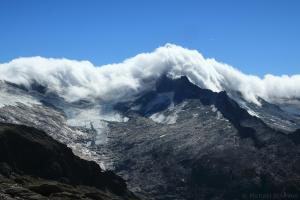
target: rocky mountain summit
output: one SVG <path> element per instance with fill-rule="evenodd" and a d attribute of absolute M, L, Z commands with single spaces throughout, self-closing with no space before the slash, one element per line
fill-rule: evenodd
<path fill-rule="evenodd" d="M 272 195 L 282 199 L 300 199 L 300 161 L 299 130 L 288 134 L 272 128 L 259 118 L 250 114 L 225 92 L 216 93 L 206 89 L 202 89 L 193 84 L 185 77 L 173 80 L 162 77 L 154 90 L 145 94 L 135 101 L 120 104 L 115 107 L 129 117 L 129 121 L 125 123 L 114 122 L 109 124 L 110 136 L 109 148 L 114 152 L 115 171 L 127 180 L 131 189 L 135 192 L 149 199 L 163 200 L 167 199 L 180 200 L 188 199 L 192 200 L 209 199 L 252 199 L 264 195 Z M 165 120 L 171 117 L 175 120 Z"/>

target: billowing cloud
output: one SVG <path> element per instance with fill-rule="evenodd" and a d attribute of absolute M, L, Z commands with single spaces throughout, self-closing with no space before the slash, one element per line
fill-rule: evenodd
<path fill-rule="evenodd" d="M 203 88 L 210 89 L 217 92 L 224 90 L 229 92 L 238 91 L 249 101 L 258 103 L 257 97 L 261 97 L 269 101 L 277 101 L 284 98 L 300 98 L 300 75 L 286 76 L 276 76 L 268 74 L 263 78 L 243 73 L 229 65 L 218 62 L 213 59 L 206 59 L 197 50 L 189 50 L 173 44 L 168 44 L 150 53 L 143 53 L 117 64 L 112 64 L 101 66 L 95 66 L 91 63 L 87 61 L 82 61 L 37 57 L 21 58 L 15 59 L 7 63 L 0 64 L 0 80 L 9 81 L 18 84 L 22 84 L 27 87 L 34 81 L 46 86 L 51 90 L 57 92 L 67 100 L 72 101 L 84 98 L 95 99 L 102 101 L 109 102 L 124 100 L 133 97 L 140 92 L 151 89 L 157 78 L 165 73 L 172 77 L 176 77 L 184 75 L 188 77 L 192 82 Z"/>

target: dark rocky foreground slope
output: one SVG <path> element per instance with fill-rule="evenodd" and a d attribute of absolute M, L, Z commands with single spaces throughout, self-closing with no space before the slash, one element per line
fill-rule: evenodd
<path fill-rule="evenodd" d="M 71 150 L 65 145 L 54 140 L 43 132 L 27 126 L 6 124 L 0 123 L 0 199 L 10 200 L 11 199 L 94 199 L 98 200 L 123 199 L 138 199 L 134 194 L 127 190 L 126 184 L 124 180 L 110 171 L 102 171 L 100 167 L 94 162 L 81 159 L 73 154 Z"/>
<path fill-rule="evenodd" d="M 299 131 L 290 134 L 286 134 L 271 128 L 258 118 L 249 114 L 224 92 L 216 93 L 209 90 L 199 88 L 193 84 L 185 77 L 174 80 L 163 77 L 158 84 L 156 89 L 144 95 L 136 101 L 120 104 L 115 107 L 131 119 L 125 123 L 110 123 L 110 139 L 109 146 L 114 152 L 115 171 L 126 179 L 131 189 L 137 193 L 150 199 L 163 200 L 204 200 L 265 199 L 300 199 L 300 162 Z M 160 120 L 171 116 L 176 116 L 176 123 L 171 123 L 167 120 Z M 150 119 L 154 116 L 159 119 L 157 123 Z"/>

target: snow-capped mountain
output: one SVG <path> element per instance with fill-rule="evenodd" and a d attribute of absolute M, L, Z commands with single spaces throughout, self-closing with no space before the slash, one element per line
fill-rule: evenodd
<path fill-rule="evenodd" d="M 262 191 L 299 192 L 300 184 L 299 161 L 300 149 L 298 145 L 300 141 L 300 75 L 277 77 L 269 74 L 263 78 L 245 74 L 228 65 L 218 62 L 213 59 L 205 59 L 198 51 L 185 49 L 176 45 L 168 44 L 150 53 L 140 54 L 121 63 L 96 67 L 88 61 L 75 61 L 64 59 L 50 59 L 38 57 L 16 59 L 8 63 L 0 64 L 0 122 L 23 124 L 43 130 L 57 140 L 71 147 L 74 153 L 86 159 L 94 160 L 104 168 L 113 170 L 127 180 L 131 190 L 148 199 L 229 199 L 244 194 L 245 199 L 249 199 L 248 193 Z"/>

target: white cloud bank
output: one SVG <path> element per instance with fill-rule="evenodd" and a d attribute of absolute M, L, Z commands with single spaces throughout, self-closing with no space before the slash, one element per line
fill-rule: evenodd
<path fill-rule="evenodd" d="M 18 84 L 29 86 L 32 81 L 48 86 L 51 90 L 56 91 L 68 101 L 73 101 L 84 98 L 96 99 L 107 102 L 124 100 L 130 98 L 141 91 L 147 90 L 153 86 L 155 79 L 164 73 L 174 77 L 185 75 L 194 83 L 203 88 L 210 89 L 217 92 L 224 90 L 229 91 L 239 91 L 249 101 L 257 103 L 257 96 L 261 97 L 269 101 L 276 101 L 283 98 L 300 98 L 300 75 L 286 76 L 276 76 L 268 74 L 262 79 L 256 76 L 245 74 L 234 68 L 226 64 L 218 62 L 213 59 L 205 59 L 198 51 L 186 49 L 176 45 L 168 44 L 158 48 L 153 53 L 142 53 L 121 63 L 101 66 L 98 67 L 87 61 L 79 61 L 64 59 L 58 59 L 37 57 L 21 58 L 15 59 L 7 63 L 0 64 L 0 80 L 9 81 Z"/>

